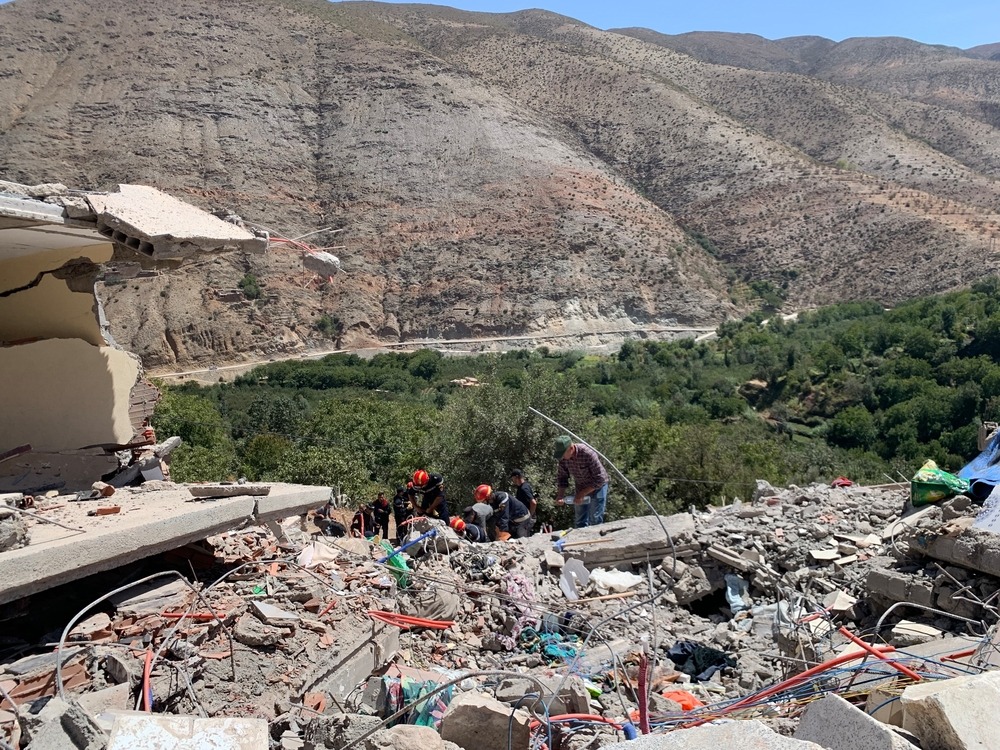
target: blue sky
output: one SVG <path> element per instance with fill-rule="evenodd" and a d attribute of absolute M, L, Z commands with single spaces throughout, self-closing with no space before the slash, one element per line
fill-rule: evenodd
<path fill-rule="evenodd" d="M 748 0 L 660 0 L 541 0 L 522 2 L 507 0 L 456 0 L 440 4 L 476 11 L 507 12 L 532 7 L 539 7 L 575 18 L 600 28 L 641 26 L 672 34 L 694 31 L 724 31 L 754 33 L 771 39 L 802 35 L 819 35 L 838 41 L 854 36 L 900 36 L 932 44 L 942 44 L 964 48 L 1000 41 L 1000 3 L 981 0 L 841 0 L 837 2 L 817 2 L 813 0 L 773 0 L 767 3 Z"/>

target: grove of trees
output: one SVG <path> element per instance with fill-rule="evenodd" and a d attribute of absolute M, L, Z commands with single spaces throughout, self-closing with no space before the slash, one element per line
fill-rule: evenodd
<path fill-rule="evenodd" d="M 179 434 L 185 443 L 175 454 L 173 474 L 180 482 L 236 477 L 330 485 L 363 500 L 403 483 L 416 467 L 444 473 L 453 507 L 469 504 L 473 486 L 484 482 L 507 489 L 510 468 L 523 468 L 543 496 L 542 514 L 564 523 L 553 503 L 555 466 L 549 446 L 558 431 L 528 411 L 530 405 L 569 427 L 604 452 L 663 512 L 704 505 L 720 498 L 749 497 L 758 478 L 781 484 L 827 481 L 842 474 L 860 482 L 878 483 L 910 476 L 927 458 L 955 471 L 975 454 L 979 420 L 1000 421 L 1000 281 L 991 277 L 965 291 L 914 300 L 889 311 L 872 302 L 847 303 L 800 314 L 794 321 L 763 313 L 723 325 L 714 341 L 626 342 L 615 357 L 585 356 L 579 352 L 520 351 L 471 357 L 447 357 L 432 351 L 374 356 L 332 355 L 317 361 L 284 361 L 260 367 L 230 385 L 167 387 L 153 422 L 161 435 Z M 610 513 L 620 516 L 641 512 L 638 500 L 614 477 Z M 451 380 L 475 376 L 482 385 L 462 388 Z"/>

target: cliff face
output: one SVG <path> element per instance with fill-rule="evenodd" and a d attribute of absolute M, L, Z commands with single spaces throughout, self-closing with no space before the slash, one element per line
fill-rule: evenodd
<path fill-rule="evenodd" d="M 901 91 L 854 88 L 802 74 L 723 67 L 667 48 L 657 40 L 601 31 L 539 10 L 505 15 L 472 14 L 438 7 L 286 0 L 155 3 L 109 0 L 98 14 L 83 1 L 19 0 L 0 9 L 0 174 L 25 182 L 55 181 L 98 188 L 114 182 L 147 182 L 207 208 L 228 208 L 287 237 L 332 227 L 343 231 L 309 238 L 342 257 L 344 272 L 329 279 L 314 278 L 295 249 L 275 249 L 263 257 L 224 257 L 152 278 L 114 279 L 101 291 L 117 337 L 153 367 L 230 360 L 334 344 L 314 323 L 330 315 L 346 345 L 411 339 L 597 330 L 673 322 L 709 325 L 748 307 L 745 279 L 769 279 L 797 305 L 868 296 L 890 302 L 910 295 L 958 286 L 993 270 L 1000 136 L 989 121 Z M 249 274 L 260 281 L 262 296 L 252 302 L 227 293 Z M 926 65 L 951 65 L 933 56 Z"/>

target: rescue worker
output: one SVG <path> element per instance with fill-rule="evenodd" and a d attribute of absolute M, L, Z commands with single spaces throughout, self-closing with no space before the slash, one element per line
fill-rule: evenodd
<path fill-rule="evenodd" d="M 495 491 L 488 485 L 483 484 L 476 488 L 474 495 L 476 502 L 488 502 L 493 509 L 496 523 L 496 540 L 504 541 L 511 538 L 525 538 L 530 535 L 532 519 L 527 507 L 519 500 L 508 493 L 500 491 Z"/>
<path fill-rule="evenodd" d="M 326 504 L 316 509 L 313 521 L 323 535 L 330 537 L 344 537 L 347 533 L 346 527 L 340 522 L 333 518 L 332 513 L 336 506 L 335 500 L 331 497 Z"/>
<path fill-rule="evenodd" d="M 464 508 L 462 514 L 462 519 L 465 523 L 467 527 L 474 526 L 478 528 L 478 532 L 472 532 L 475 536 L 479 537 L 478 541 L 487 542 L 491 539 L 491 532 L 495 534 L 495 525 L 491 521 L 494 514 L 491 506 L 485 503 L 475 503 L 474 505 Z"/>
<path fill-rule="evenodd" d="M 415 510 L 421 515 L 439 519 L 448 524 L 450 517 L 444 487 L 444 476 L 420 469 L 413 474 L 413 489 L 422 496 L 418 503 L 414 497 Z"/>
<path fill-rule="evenodd" d="M 537 517 L 537 500 L 532 486 L 525 477 L 523 470 L 516 468 L 511 471 L 511 480 L 516 488 L 515 493 L 515 497 L 527 507 L 532 519 L 531 525 L 532 529 L 532 534 Z"/>
<path fill-rule="evenodd" d="M 392 508 L 395 524 L 397 538 L 401 539 L 403 535 L 401 530 L 403 526 L 412 516 L 412 507 L 409 498 L 406 493 L 406 487 L 401 485 L 396 488 L 394 497 L 392 499 Z"/>
<path fill-rule="evenodd" d="M 471 542 L 478 543 L 488 541 L 484 530 L 479 526 L 475 524 L 467 524 L 463 519 L 456 516 L 452 518 L 449 525 L 461 537 Z"/>
<path fill-rule="evenodd" d="M 388 500 L 383 492 L 379 492 L 373 506 L 374 528 L 375 532 L 385 539 L 389 537 L 389 523 L 392 509 Z"/>
<path fill-rule="evenodd" d="M 562 505 L 567 501 L 563 500 L 568 493 L 569 480 L 572 476 L 574 484 L 572 503 L 575 507 L 575 519 L 574 526 L 578 528 L 602 524 L 604 520 L 608 496 L 609 482 L 607 473 L 593 448 L 583 443 L 573 443 L 570 435 L 561 435 L 555 439 L 554 458 L 558 461 L 557 476 L 557 490 L 556 505 Z"/>

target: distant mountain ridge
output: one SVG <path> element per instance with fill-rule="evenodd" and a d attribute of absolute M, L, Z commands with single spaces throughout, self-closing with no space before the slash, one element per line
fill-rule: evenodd
<path fill-rule="evenodd" d="M 1000 233 L 1000 64 L 977 55 L 900 40 L 828 40 L 803 36 L 772 42 L 748 35 L 694 34 L 671 37 L 646 30 L 604 31 L 543 10 L 490 15 L 434 6 L 312 0 L 179 0 L 168 7 L 145 0 L 106 0 L 99 15 L 83 0 L 19 0 L 0 7 L 0 174 L 12 180 L 100 187 L 113 181 L 146 182 L 206 206 L 229 208 L 271 229 L 295 236 L 331 226 L 343 231 L 314 239 L 335 246 L 346 271 L 330 280 L 313 278 L 295 251 L 277 250 L 261 258 L 221 258 L 152 279 L 110 284 L 102 291 L 116 336 L 157 367 L 256 357 L 340 344 L 355 346 L 432 338 L 579 333 L 675 323 L 712 324 L 749 310 L 768 287 L 796 308 L 853 297 L 889 302 L 961 286 L 1000 269 L 995 242 Z M 240 301 L 227 293 L 249 274 L 260 280 L 261 299 Z"/>

